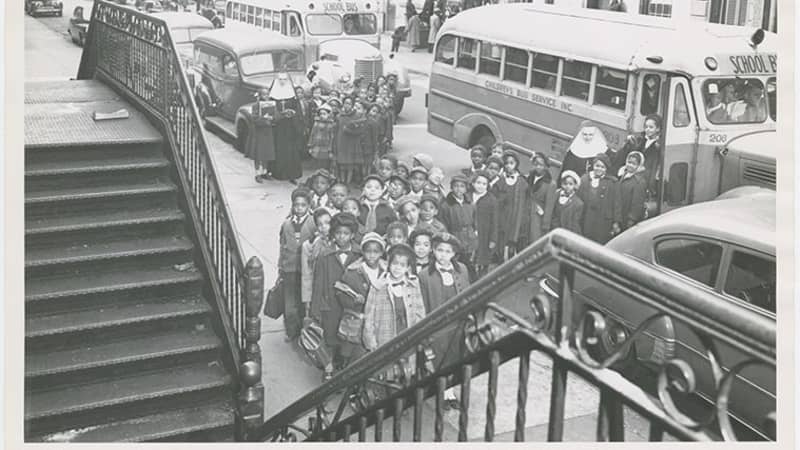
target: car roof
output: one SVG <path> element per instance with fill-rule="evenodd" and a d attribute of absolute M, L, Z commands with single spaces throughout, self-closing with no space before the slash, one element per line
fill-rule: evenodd
<path fill-rule="evenodd" d="M 302 50 L 302 44 L 277 32 L 268 30 L 250 29 L 231 29 L 223 28 L 203 33 L 202 35 L 197 37 L 193 42 L 205 42 L 218 47 L 231 51 L 237 55 L 259 51 L 277 49 L 283 49 Z"/>
<path fill-rule="evenodd" d="M 774 191 L 764 189 L 753 194 L 699 203 L 674 210 L 643 222 L 624 232 L 608 243 L 608 247 L 621 252 L 645 258 L 650 251 L 651 245 L 642 246 L 642 242 L 650 242 L 657 237 L 668 234 L 678 234 L 695 235 L 731 243 L 774 256 L 776 243 L 776 195 Z"/>
<path fill-rule="evenodd" d="M 188 12 L 181 12 L 167 11 L 165 12 L 154 12 L 152 15 L 165 21 L 170 28 L 178 28 L 201 27 L 213 28 L 213 24 L 206 18 L 199 14 Z"/>

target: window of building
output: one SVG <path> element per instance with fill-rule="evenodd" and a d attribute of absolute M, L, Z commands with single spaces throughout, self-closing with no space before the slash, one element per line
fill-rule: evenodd
<path fill-rule="evenodd" d="M 676 88 L 675 98 L 673 112 L 673 126 L 677 128 L 687 127 L 691 121 L 687 102 L 683 85 L 677 85 Z"/>
<path fill-rule="evenodd" d="M 569 60 L 565 60 L 564 64 L 561 91 L 561 95 L 564 95 L 586 101 L 588 101 L 589 97 L 590 84 L 592 68 L 591 64 L 579 61 Z"/>
<path fill-rule="evenodd" d="M 255 7 L 255 20 L 254 24 L 258 27 L 263 27 L 263 9 L 259 7 Z"/>
<path fill-rule="evenodd" d="M 776 294 L 776 266 L 775 261 L 759 256 L 734 250 L 726 279 L 724 290 L 727 294 L 745 301 L 773 313 L 775 312 Z"/>
<path fill-rule="evenodd" d="M 606 106 L 619 110 L 624 111 L 627 103 L 628 81 L 629 74 L 624 71 L 612 69 L 604 67 L 598 67 L 594 99 L 594 104 Z"/>
<path fill-rule="evenodd" d="M 455 59 L 456 45 L 456 37 L 451 35 L 446 35 L 439 39 L 436 49 L 435 61 L 448 65 L 452 65 Z"/>
<path fill-rule="evenodd" d="M 506 47 L 505 50 L 505 62 L 503 74 L 503 79 L 517 82 L 525 84 L 527 80 L 528 65 L 529 59 L 529 55 L 527 51 L 521 49 Z"/>
<path fill-rule="evenodd" d="M 639 10 L 640 14 L 654 16 L 670 18 L 671 17 L 672 11 L 672 0 L 640 0 L 640 8 Z"/>
<path fill-rule="evenodd" d="M 466 38 L 460 38 L 458 41 L 458 48 L 457 67 L 473 70 L 475 69 L 477 52 L 477 40 Z"/>
<path fill-rule="evenodd" d="M 555 92 L 558 73 L 559 58 L 550 55 L 538 53 L 534 53 L 532 57 L 531 82 L 530 86 L 550 91 Z"/>
<path fill-rule="evenodd" d="M 640 109 L 640 114 L 645 115 L 659 113 L 660 94 L 661 82 L 661 76 L 654 74 L 646 74 L 643 79 Z"/>
<path fill-rule="evenodd" d="M 656 263 L 708 286 L 714 288 L 716 283 L 721 259 L 722 246 L 707 241 L 685 238 L 673 238 L 658 242 L 655 249 Z"/>
<path fill-rule="evenodd" d="M 480 73 L 498 76 L 500 75 L 501 57 L 502 50 L 501 46 L 485 41 L 481 41 L 480 48 L 480 61 L 478 71 Z"/>

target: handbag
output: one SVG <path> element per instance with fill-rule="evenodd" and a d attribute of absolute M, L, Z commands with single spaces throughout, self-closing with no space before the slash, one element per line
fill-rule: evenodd
<path fill-rule="evenodd" d="M 283 315 L 285 306 L 284 299 L 283 279 L 279 277 L 274 286 L 268 291 L 266 301 L 264 307 L 264 315 L 273 319 L 278 319 Z"/>
<path fill-rule="evenodd" d="M 332 359 L 324 342 L 324 331 L 319 324 L 314 321 L 308 321 L 303 326 L 298 343 L 314 366 L 320 369 L 324 369 L 331 364 Z"/>
<path fill-rule="evenodd" d="M 337 330 L 338 337 L 347 342 L 355 344 L 360 344 L 362 341 L 362 334 L 364 319 L 364 315 L 360 313 L 346 309 L 344 311 Z"/>

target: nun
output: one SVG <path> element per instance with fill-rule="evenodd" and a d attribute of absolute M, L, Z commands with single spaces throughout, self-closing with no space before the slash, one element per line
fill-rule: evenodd
<path fill-rule="evenodd" d="M 278 180 L 287 180 L 296 185 L 296 180 L 302 176 L 302 156 L 305 144 L 304 135 L 304 121 L 302 116 L 299 112 L 299 99 L 297 99 L 292 81 L 286 73 L 281 73 L 274 82 L 270 90 L 270 97 L 276 104 L 276 110 L 273 122 L 274 126 L 273 130 L 275 145 L 275 161 L 272 171 L 272 176 Z"/>
<path fill-rule="evenodd" d="M 603 132 L 589 120 L 585 120 L 581 124 L 580 130 L 573 140 L 562 162 L 561 174 L 569 170 L 575 172 L 579 177 L 584 175 L 587 172 L 588 166 L 598 154 L 604 153 L 609 149 Z"/>

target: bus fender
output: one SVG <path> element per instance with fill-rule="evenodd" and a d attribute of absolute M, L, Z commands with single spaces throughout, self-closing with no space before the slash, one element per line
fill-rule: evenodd
<path fill-rule="evenodd" d="M 463 116 L 453 124 L 453 141 L 458 145 L 467 149 L 471 145 L 473 140 L 479 139 L 474 133 L 490 132 L 498 142 L 502 142 L 503 138 L 498 126 L 494 120 L 486 114 L 480 113 L 472 113 Z"/>

